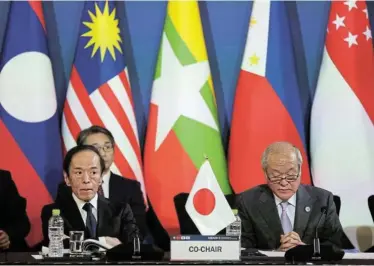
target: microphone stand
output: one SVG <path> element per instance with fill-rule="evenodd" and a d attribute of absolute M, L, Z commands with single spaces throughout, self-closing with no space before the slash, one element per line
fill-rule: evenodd
<path fill-rule="evenodd" d="M 318 231 L 322 218 L 325 214 L 327 209 L 326 207 L 322 207 L 321 210 L 321 215 L 317 224 L 316 228 L 315 237 L 313 241 L 313 254 L 312 259 L 315 259 L 320 260 L 321 258 L 321 254 L 320 241 L 318 235 Z"/>

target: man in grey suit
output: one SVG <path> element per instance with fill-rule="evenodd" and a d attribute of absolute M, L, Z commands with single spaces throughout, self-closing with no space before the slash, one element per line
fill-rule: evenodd
<path fill-rule="evenodd" d="M 332 193 L 323 189 L 307 185 L 300 185 L 302 158 L 300 151 L 290 143 L 284 142 L 276 142 L 267 147 L 262 156 L 261 162 L 267 184 L 257 186 L 238 195 L 238 210 L 242 223 L 242 246 L 246 248 L 254 248 L 268 250 L 278 250 L 285 251 L 298 245 L 313 244 L 316 228 L 322 213 L 321 208 L 326 209 L 326 213 L 322 218 L 318 232 L 321 243 L 328 243 L 340 247 L 343 231 L 336 210 Z"/>

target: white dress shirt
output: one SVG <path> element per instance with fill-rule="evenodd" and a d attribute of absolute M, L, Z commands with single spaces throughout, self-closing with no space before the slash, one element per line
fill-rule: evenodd
<path fill-rule="evenodd" d="M 108 171 L 103 177 L 102 190 L 103 188 L 104 197 L 108 199 L 109 199 L 109 183 L 111 175 L 111 171 Z"/>
<path fill-rule="evenodd" d="M 287 214 L 291 222 L 293 229 L 294 227 L 295 214 L 296 206 L 296 192 L 288 201 Z M 280 217 L 281 220 L 282 210 L 282 206 L 280 205 L 283 201 L 274 194 L 275 203 L 277 207 L 279 217 Z"/>
<path fill-rule="evenodd" d="M 73 192 L 73 198 L 76 203 L 79 210 L 84 223 L 86 226 L 87 213 L 83 208 L 84 206 L 87 202 L 80 200 Z M 97 206 L 98 196 L 97 194 L 89 201 L 92 205 L 92 212 L 97 222 Z"/>

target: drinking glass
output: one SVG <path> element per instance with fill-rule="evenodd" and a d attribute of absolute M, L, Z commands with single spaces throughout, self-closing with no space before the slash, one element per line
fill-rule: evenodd
<path fill-rule="evenodd" d="M 81 253 L 82 251 L 82 247 L 84 239 L 84 231 L 70 231 L 70 238 L 69 242 L 70 250 L 71 253 Z"/>

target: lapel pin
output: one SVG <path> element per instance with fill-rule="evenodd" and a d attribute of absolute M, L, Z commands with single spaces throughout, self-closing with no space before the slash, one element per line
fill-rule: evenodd
<path fill-rule="evenodd" d="M 306 206 L 305 209 L 306 212 L 310 212 L 310 210 L 311 210 L 309 206 Z"/>

